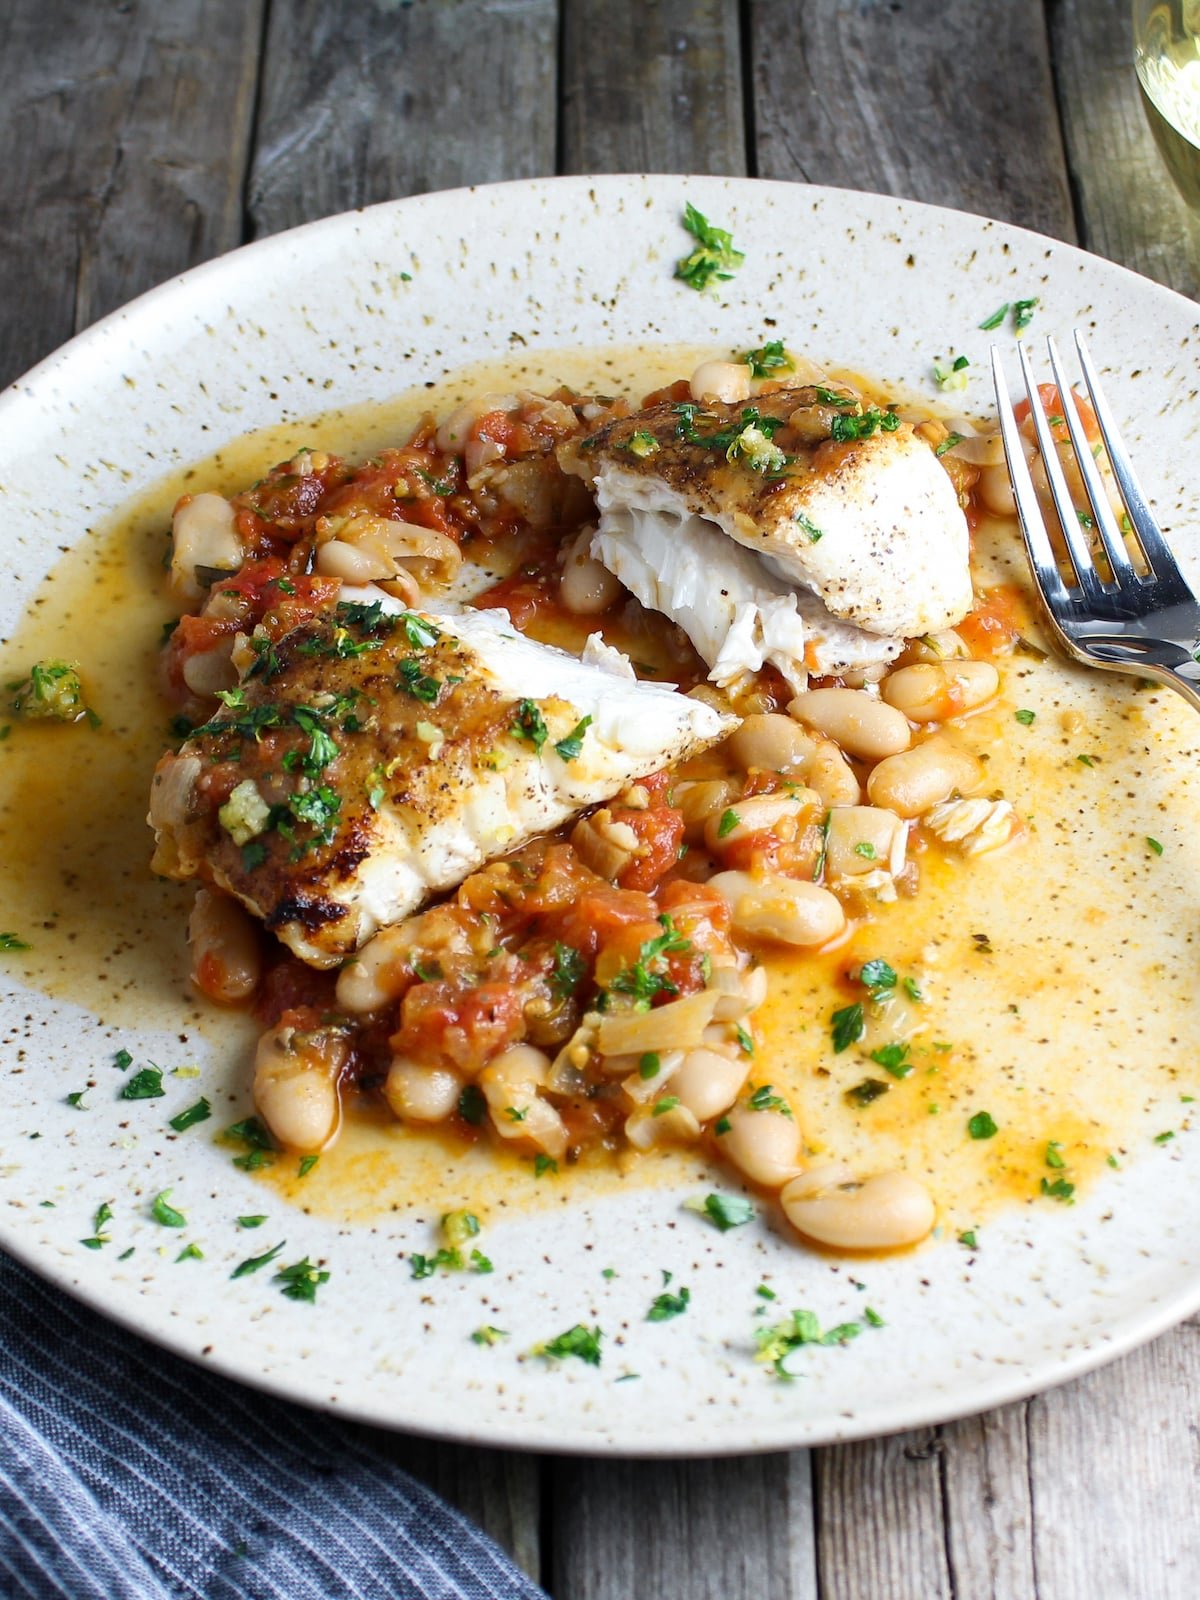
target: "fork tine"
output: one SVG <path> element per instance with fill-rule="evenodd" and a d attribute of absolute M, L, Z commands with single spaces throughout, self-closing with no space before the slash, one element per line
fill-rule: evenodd
<path fill-rule="evenodd" d="M 1180 576 L 1177 563 L 1159 528 L 1133 469 L 1129 455 L 1112 412 L 1100 387 L 1098 377 L 1082 334 L 1076 329 L 1075 340 L 1089 395 L 1098 420 L 1103 441 L 1134 530 L 1152 573 L 1158 578 L 1176 578 Z"/>
<path fill-rule="evenodd" d="M 1052 498 L 1061 526 L 1080 589 L 1091 604 L 1099 604 L 1103 598 L 1102 582 L 1073 505 L 1051 429 L 1042 406 L 1037 384 L 1024 344 L 1018 346 L 1018 353 L 1031 409 L 1037 443 L 1049 483 Z"/>
<path fill-rule="evenodd" d="M 1114 578 L 1119 586 L 1138 582 L 1138 576 L 1116 522 L 1090 445 L 1082 426 L 1069 380 L 1064 371 L 1055 341 L 1048 337 L 1047 344 L 1052 369 L 1059 394 L 1061 407 L 1092 510 Z"/>
<path fill-rule="evenodd" d="M 1049 607 L 1067 605 L 1069 598 L 1048 535 L 1023 449 L 1005 377 L 999 348 L 993 344 L 991 351 L 993 375 L 1001 433 L 1025 545 L 1039 588 Z"/>

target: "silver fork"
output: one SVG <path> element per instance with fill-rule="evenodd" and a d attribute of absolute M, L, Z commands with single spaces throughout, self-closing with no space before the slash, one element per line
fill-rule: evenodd
<path fill-rule="evenodd" d="M 1200 604 L 1186 583 L 1140 487 L 1081 334 L 1074 331 L 1079 358 L 1104 445 L 1144 561 L 1145 572 L 1136 567 L 1111 508 L 1053 338 L 1046 341 L 1061 407 L 1111 575 L 1106 579 L 1098 569 L 1066 481 L 1025 348 L 1018 349 L 1037 440 L 1073 571 L 1074 582 L 1065 581 L 1051 544 L 1022 447 L 997 347 L 992 347 L 992 363 L 1002 437 L 1027 552 L 1052 629 L 1067 654 L 1084 664 L 1154 679 L 1175 688 L 1200 710 L 1200 668 L 1195 657 L 1200 636 Z"/>

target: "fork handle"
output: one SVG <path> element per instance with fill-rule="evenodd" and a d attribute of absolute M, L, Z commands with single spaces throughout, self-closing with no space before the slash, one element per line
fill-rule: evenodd
<path fill-rule="evenodd" d="M 1091 635 L 1081 642 L 1087 655 L 1104 664 L 1140 676 L 1154 679 L 1178 691 L 1195 709 L 1200 710 L 1200 666 L 1191 650 L 1170 641 L 1146 638 Z"/>

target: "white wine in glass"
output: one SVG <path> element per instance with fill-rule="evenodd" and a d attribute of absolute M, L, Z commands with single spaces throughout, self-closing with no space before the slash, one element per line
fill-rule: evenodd
<path fill-rule="evenodd" d="M 1157 145 L 1177 186 L 1189 206 L 1200 211 L 1200 0 L 1133 0 L 1135 63 L 1144 108 Z"/>

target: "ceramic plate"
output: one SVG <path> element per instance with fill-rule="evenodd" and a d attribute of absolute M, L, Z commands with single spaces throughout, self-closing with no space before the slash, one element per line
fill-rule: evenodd
<path fill-rule="evenodd" d="M 222 1108 L 247 1105 L 239 1069 L 199 1030 L 184 998 L 176 1026 L 164 1020 L 163 998 L 130 981 L 98 1010 L 22 986 L 20 953 L 1 958 L 10 984 L 0 1014 L 0 1244 L 58 1285 L 154 1341 L 250 1384 L 385 1425 L 499 1445 L 648 1454 L 701 1454 L 782 1448 L 911 1427 L 1005 1402 L 1085 1370 L 1165 1328 L 1200 1305 L 1200 1153 L 1189 1144 L 1185 1105 L 1150 1107 L 1129 1157 L 1071 1205 L 1016 1205 L 994 1217 L 978 1252 L 943 1237 L 911 1256 L 849 1265 L 797 1249 L 766 1218 L 723 1235 L 680 1204 L 716 1185 L 695 1166 L 665 1181 L 519 1207 L 487 1226 L 494 1273 L 413 1280 L 404 1256 L 431 1247 L 431 1217 L 400 1205 L 351 1222 L 280 1200 L 199 1128 L 175 1135 L 167 1121 L 203 1092 Z M 1137 461 L 1178 539 L 1197 522 L 1192 480 L 1196 307 L 1179 297 L 1074 248 L 979 218 L 858 193 L 723 179 L 604 177 L 529 182 L 418 198 L 330 219 L 244 249 L 167 284 L 80 336 L 0 399 L 0 504 L 9 578 L 0 601 L 0 631 L 9 636 L 51 567 L 140 487 L 251 429 L 389 395 L 468 362 L 521 349 L 668 343 L 743 349 L 778 331 L 792 348 L 930 395 L 930 358 L 948 348 L 970 351 L 981 374 L 989 337 L 977 324 L 1002 301 L 1038 296 L 1037 333 L 1085 328 L 1118 393 Z M 807 1350 L 798 1380 L 781 1383 L 753 1359 L 756 1288 L 767 1277 L 779 1296 L 767 1316 L 801 1305 L 830 1325 L 875 1308 L 887 1323 L 847 1346 Z M 678 224 L 685 198 L 732 231 L 747 260 L 719 295 L 697 295 L 672 278 L 672 265 L 689 245 Z M 237 1262 L 287 1239 L 279 1261 L 320 1260 L 331 1273 L 313 1305 L 284 1298 L 269 1269 L 230 1280 Z M 199 1078 L 168 1078 L 163 1099 L 122 1101 L 110 1059 L 122 1047 L 141 1060 L 198 1066 Z M 601 1365 L 531 1358 L 531 1347 L 579 1322 L 604 1330 Z M 666 1270 L 691 1291 L 688 1314 L 659 1324 L 644 1318 Z M 190 1231 L 168 1238 L 148 1213 L 151 1197 L 170 1188 Z M 102 1248 L 82 1248 L 100 1201 L 114 1210 Z M 179 944 L 178 898 L 165 897 L 160 940 Z M 470 1340 L 482 1323 L 508 1332 L 494 1348 Z M 101 947 L 95 959 L 127 971 L 130 954 Z M 80 827 L 88 827 L 99 797 L 79 794 Z M 203 1259 L 174 1260 L 184 1239 L 198 1241 Z M 262 1228 L 239 1231 L 235 1217 L 266 1212 Z M 989 400 L 980 374 L 968 399 L 982 410 Z M 66 1097 L 94 1080 L 83 1111 Z M 1175 1138 L 1155 1147 L 1154 1116 Z M 1119 1053 L 1122 1042 L 1095 1035 L 1096 1048 Z"/>

